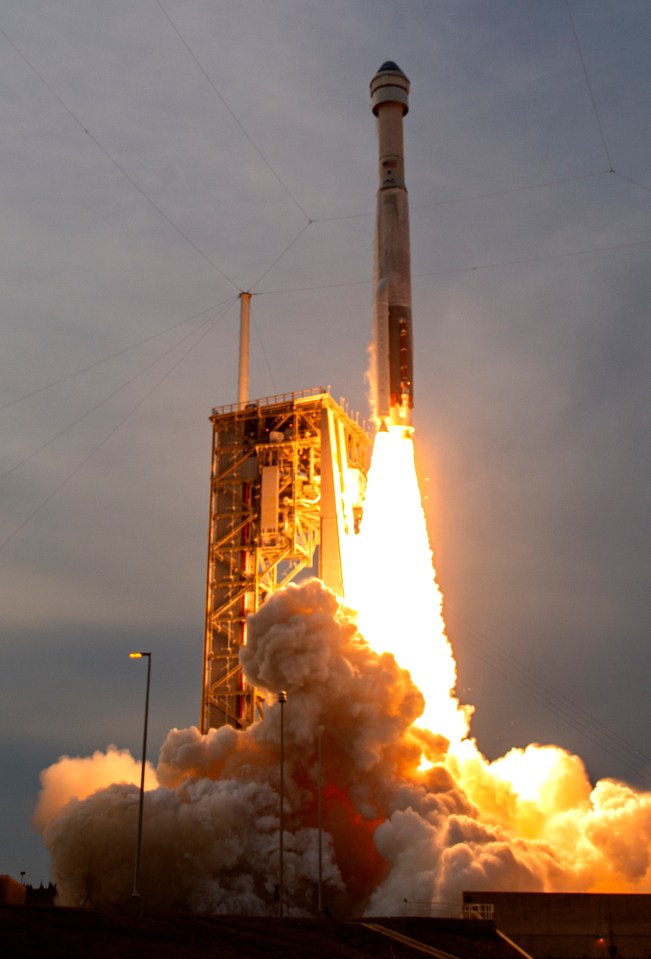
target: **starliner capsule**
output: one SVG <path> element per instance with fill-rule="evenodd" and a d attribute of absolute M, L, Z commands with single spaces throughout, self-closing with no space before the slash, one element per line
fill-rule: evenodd
<path fill-rule="evenodd" d="M 377 119 L 379 150 L 379 185 L 377 195 L 377 208 L 375 250 L 374 345 L 374 369 L 372 376 L 376 419 L 381 430 L 391 427 L 403 427 L 407 435 L 412 431 L 411 417 L 413 405 L 413 364 L 410 251 L 408 201 L 404 170 L 403 117 L 408 111 L 409 80 L 395 62 L 387 61 L 380 67 L 370 84 L 372 110 Z"/>

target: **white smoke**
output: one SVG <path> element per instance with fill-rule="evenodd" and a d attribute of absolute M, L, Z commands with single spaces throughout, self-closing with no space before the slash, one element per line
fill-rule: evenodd
<path fill-rule="evenodd" d="M 554 747 L 527 747 L 489 765 L 469 740 L 462 755 L 449 753 L 445 738 L 412 727 L 423 709 L 422 695 L 390 654 L 375 654 L 358 632 L 352 614 L 316 579 L 274 593 L 250 622 L 249 642 L 241 657 L 249 680 L 272 693 L 285 688 L 285 797 L 284 872 L 287 914 L 313 915 L 318 875 L 317 790 L 317 735 L 323 728 L 323 878 L 326 904 L 338 915 L 402 913 L 407 902 L 458 901 L 462 889 L 585 890 L 651 891 L 651 797 L 609 780 L 591 787 L 580 760 Z M 227 726 L 203 736 L 194 728 L 171 731 L 161 749 L 156 777 L 145 797 L 141 885 L 143 898 L 150 907 L 182 908 L 208 912 L 269 915 L 274 913 L 279 864 L 279 762 L 280 708 L 271 694 L 265 718 L 241 733 Z M 84 760 L 63 758 L 43 773 L 36 820 L 52 856 L 52 869 L 62 905 L 118 904 L 129 899 L 133 873 L 140 768 L 127 754 L 113 749 Z M 514 787 L 520 769 L 536 797 Z M 424 739 L 433 766 L 419 770 Z M 538 758 L 542 771 L 537 782 L 530 769 Z"/>
<path fill-rule="evenodd" d="M 41 831 L 49 821 L 55 819 L 72 798 L 79 800 L 85 799 L 96 791 L 116 783 L 140 783 L 141 775 L 141 765 L 135 761 L 127 750 L 120 750 L 113 746 L 109 746 L 106 753 L 97 751 L 90 757 L 63 758 L 57 763 L 42 772 L 40 777 L 42 787 L 34 814 L 34 823 Z M 145 788 L 153 788 L 156 782 L 156 775 L 150 764 L 146 766 Z"/>

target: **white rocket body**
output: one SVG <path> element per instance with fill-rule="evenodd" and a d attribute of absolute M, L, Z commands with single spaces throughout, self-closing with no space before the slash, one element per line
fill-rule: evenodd
<path fill-rule="evenodd" d="M 374 318 L 375 371 L 373 379 L 375 410 L 380 430 L 397 425 L 411 431 L 411 411 L 413 407 L 413 364 L 410 254 L 408 200 L 404 174 L 403 117 L 408 111 L 409 81 L 396 64 L 389 61 L 384 63 L 371 82 L 372 109 L 378 121 L 379 161 L 379 183 L 377 199 Z"/>

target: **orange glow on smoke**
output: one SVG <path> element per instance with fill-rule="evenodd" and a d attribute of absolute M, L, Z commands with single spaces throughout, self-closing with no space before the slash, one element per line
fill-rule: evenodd
<path fill-rule="evenodd" d="M 468 733 L 471 709 L 455 699 L 456 667 L 445 629 L 415 468 L 413 441 L 397 431 L 377 435 L 360 529 L 345 560 L 346 604 L 314 578 L 276 591 L 249 620 L 248 641 L 239 654 L 249 683 L 270 693 L 270 703 L 262 720 L 241 731 L 224 725 L 203 735 L 194 727 L 169 732 L 146 798 L 142 888 L 156 907 L 228 914 L 272 915 L 278 870 L 280 716 L 276 690 L 288 690 L 284 721 L 284 858 L 288 915 L 312 915 L 317 865 L 317 789 L 322 781 L 325 897 L 342 915 L 404 915 L 405 903 L 458 902 L 464 890 L 651 892 L 651 796 L 609 779 L 592 785 L 580 758 L 556 746 L 531 744 L 489 763 Z M 35 818 L 53 855 L 52 868 L 61 905 L 122 904 L 131 890 L 140 765 L 125 752 L 112 747 L 87 759 L 62 758 L 42 774 L 42 790 Z"/>

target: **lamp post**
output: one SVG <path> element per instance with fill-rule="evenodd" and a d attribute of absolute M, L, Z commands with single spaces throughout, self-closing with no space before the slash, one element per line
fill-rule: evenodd
<path fill-rule="evenodd" d="M 323 916 L 323 894 L 322 871 L 322 844 L 323 822 L 323 806 L 322 802 L 323 784 L 323 761 L 322 746 L 323 726 L 319 726 L 318 729 L 318 834 L 318 883 L 317 914 L 321 919 Z"/>
<path fill-rule="evenodd" d="M 279 917 L 283 919 L 284 893 L 284 706 L 287 699 L 287 694 L 285 690 L 278 692 L 278 701 L 280 705 L 280 826 L 279 849 Z"/>
<path fill-rule="evenodd" d="M 132 902 L 135 908 L 136 913 L 140 914 L 140 871 L 142 836 L 145 773 L 147 741 L 151 663 L 151 652 L 132 652 L 128 655 L 133 659 L 147 658 L 147 675 L 142 756 L 137 835 Z"/>

